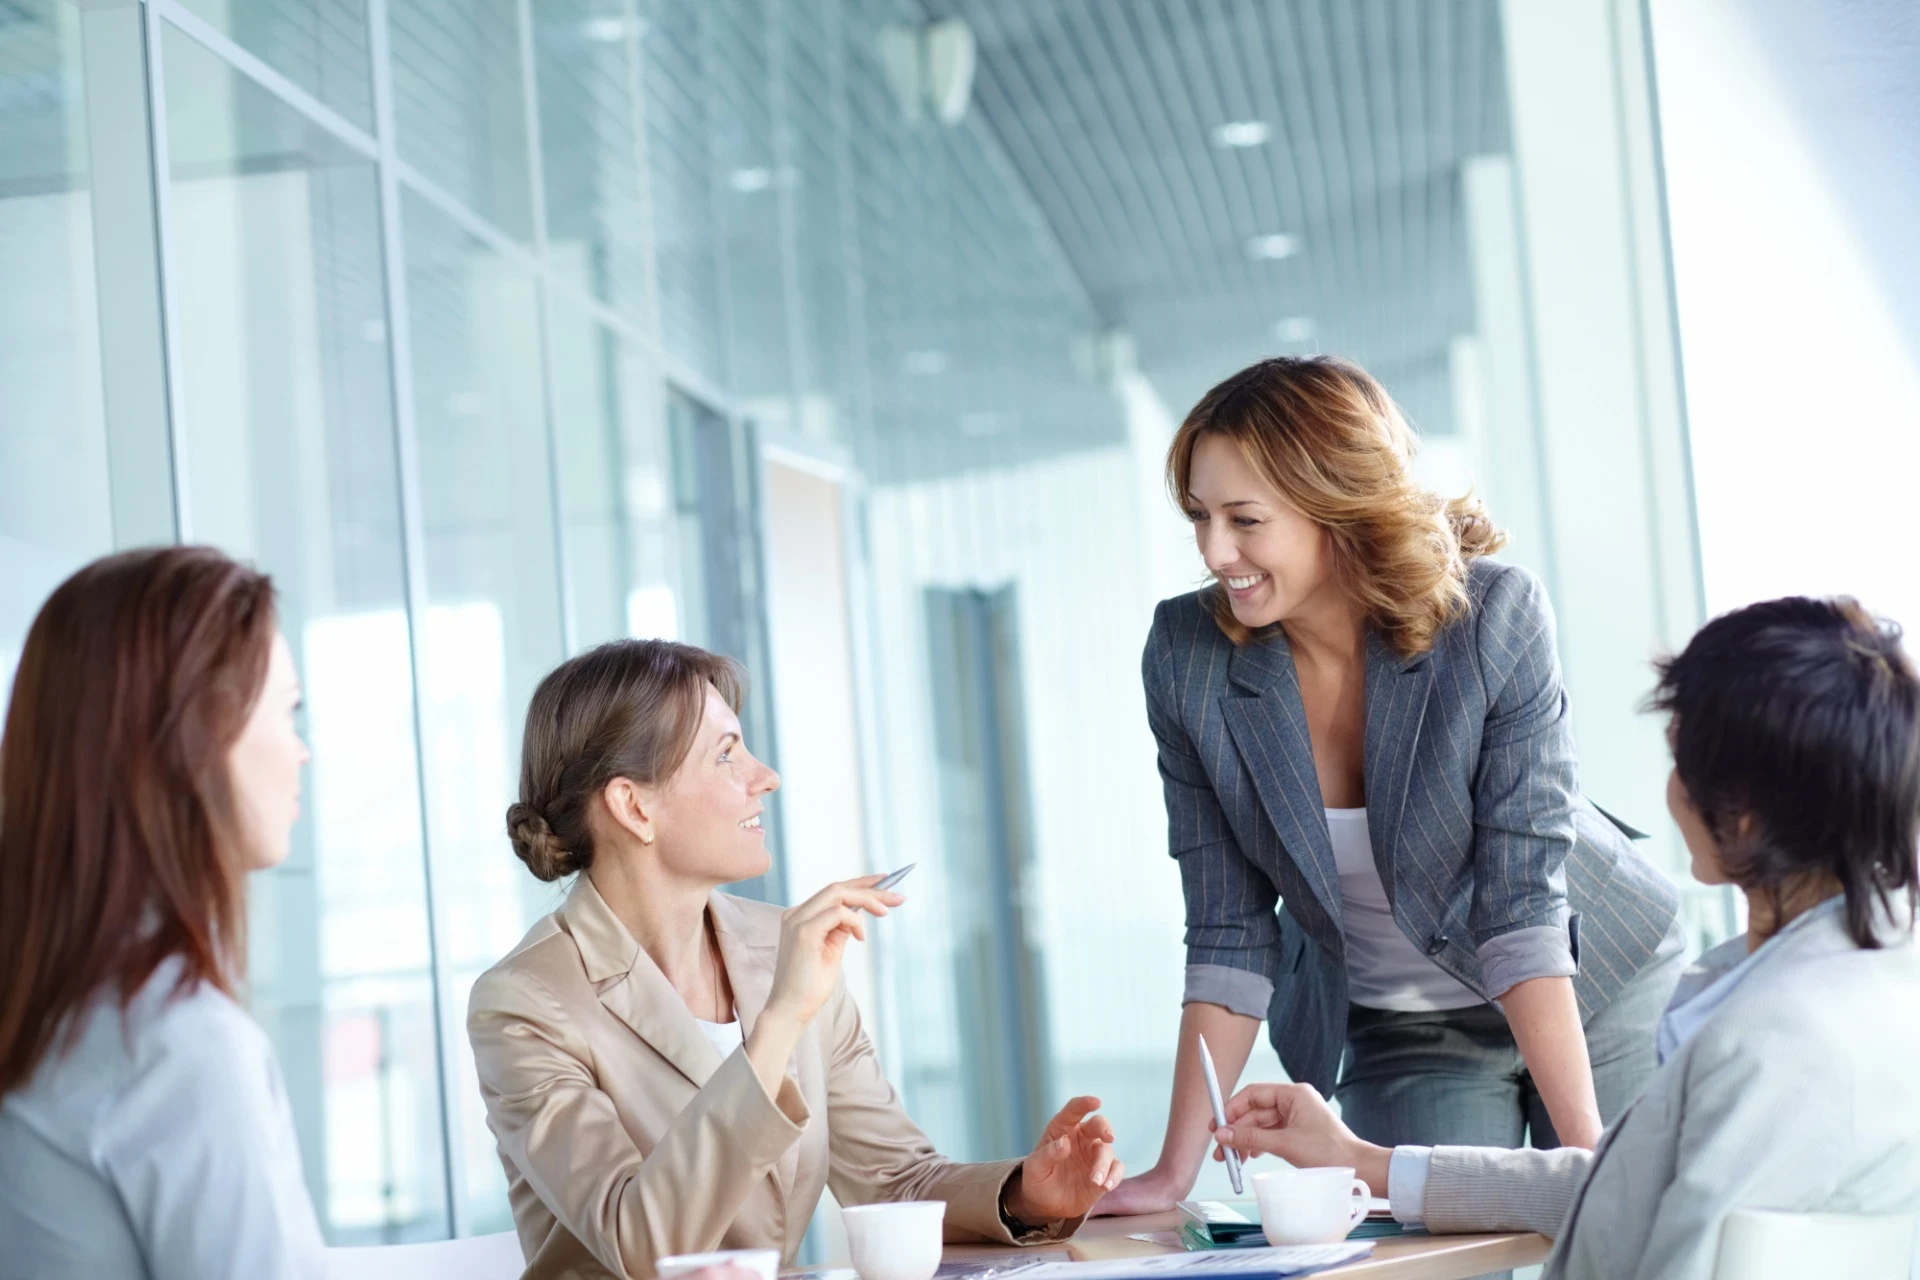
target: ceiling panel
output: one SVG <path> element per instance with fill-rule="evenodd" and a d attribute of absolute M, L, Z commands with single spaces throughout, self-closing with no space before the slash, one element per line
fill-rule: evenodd
<path fill-rule="evenodd" d="M 1321 349 L 1351 356 L 1378 372 L 1428 433 L 1453 429 L 1446 371 L 1450 339 L 1473 328 L 1471 282 L 1461 211 L 1460 167 L 1465 158 L 1508 149 L 1497 0 L 929 0 L 929 15 L 965 17 L 980 42 L 974 101 L 1049 221 L 1105 322 L 1134 334 L 1143 368 L 1178 413 L 1216 380 L 1263 355 Z M 1257 146 L 1227 147 L 1215 141 L 1220 125 L 1258 121 L 1269 133 Z M 1294 237 L 1298 252 L 1276 261 L 1253 256 L 1251 242 L 1269 236 Z"/>

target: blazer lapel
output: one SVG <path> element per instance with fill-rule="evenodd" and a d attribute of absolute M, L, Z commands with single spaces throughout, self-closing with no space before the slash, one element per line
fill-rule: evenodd
<path fill-rule="evenodd" d="M 560 913 L 580 952 L 589 982 L 593 983 L 601 1003 L 698 1088 L 703 1086 L 720 1065 L 719 1055 L 699 1029 L 681 996 L 605 903 L 586 874 L 580 875 Z"/>
<path fill-rule="evenodd" d="M 709 910 L 744 1036 L 750 1036 L 768 1000 L 778 951 L 778 935 L 766 936 L 765 930 L 756 930 L 729 896 L 716 892 L 710 898 Z"/>
<path fill-rule="evenodd" d="M 1364 779 L 1370 836 L 1375 862 L 1390 902 L 1394 894 L 1394 858 L 1408 789 L 1433 677 L 1431 664 L 1426 653 L 1408 659 L 1398 654 L 1376 630 L 1368 628 L 1365 685 Z"/>
<path fill-rule="evenodd" d="M 1338 930 L 1342 917 L 1337 874 L 1296 672 L 1286 638 L 1276 629 L 1272 635 L 1235 647 L 1228 664 L 1228 680 L 1245 692 L 1239 697 L 1230 692 L 1221 698 L 1223 715 L 1265 811 L 1286 850 Z"/>

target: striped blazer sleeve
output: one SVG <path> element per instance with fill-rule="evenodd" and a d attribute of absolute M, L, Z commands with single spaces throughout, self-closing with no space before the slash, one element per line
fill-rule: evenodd
<path fill-rule="evenodd" d="M 1190 736 L 1178 715 L 1176 698 L 1181 681 L 1162 606 L 1151 631 L 1142 664 L 1149 723 L 1155 738 L 1168 818 L 1168 849 L 1180 867 L 1186 915 L 1187 972 L 1183 1003 L 1216 1003 L 1238 1014 L 1265 1019 L 1273 993 L 1272 977 L 1278 950 L 1277 892 L 1269 877 L 1243 855 Z"/>
<path fill-rule="evenodd" d="M 1478 610 L 1478 654 L 1488 702 L 1472 796 L 1476 833 L 1469 923 L 1488 993 L 1496 999 L 1519 982 L 1545 976 L 1573 976 L 1577 970 L 1569 938 L 1565 864 L 1574 844 L 1578 780 L 1568 702 L 1560 674 L 1551 606 L 1537 577 L 1512 567 L 1495 578 Z"/>

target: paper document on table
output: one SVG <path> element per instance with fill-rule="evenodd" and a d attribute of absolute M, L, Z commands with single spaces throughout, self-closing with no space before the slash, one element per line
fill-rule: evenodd
<path fill-rule="evenodd" d="M 1019 1280 L 1199 1280 L 1214 1277 L 1249 1280 L 1306 1275 L 1369 1255 L 1374 1246 L 1368 1241 L 1224 1251 L 1191 1252 L 1089 1262 L 1045 1263 L 1020 1271 Z"/>

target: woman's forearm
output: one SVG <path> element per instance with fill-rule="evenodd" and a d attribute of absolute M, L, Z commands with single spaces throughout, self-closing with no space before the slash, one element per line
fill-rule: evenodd
<path fill-rule="evenodd" d="M 1517 1046 L 1563 1145 L 1590 1149 L 1597 1144 L 1602 1130 L 1585 1038 L 1571 979 L 1564 977 L 1541 977 L 1520 982 L 1499 998 Z"/>
<path fill-rule="evenodd" d="M 744 1045 L 746 1055 L 753 1070 L 769 1097 L 777 1098 L 790 1060 L 805 1029 L 805 1023 L 771 1007 L 764 1011 Z"/>
<path fill-rule="evenodd" d="M 1191 1188 L 1204 1161 L 1210 1141 L 1212 1113 L 1197 1048 L 1198 1037 L 1204 1035 L 1217 1072 L 1223 1098 L 1231 1096 L 1250 1055 L 1261 1020 L 1232 1012 L 1222 1006 L 1194 1001 L 1183 1008 L 1167 1128 L 1156 1170 L 1176 1187 L 1176 1196 L 1184 1196 Z"/>

